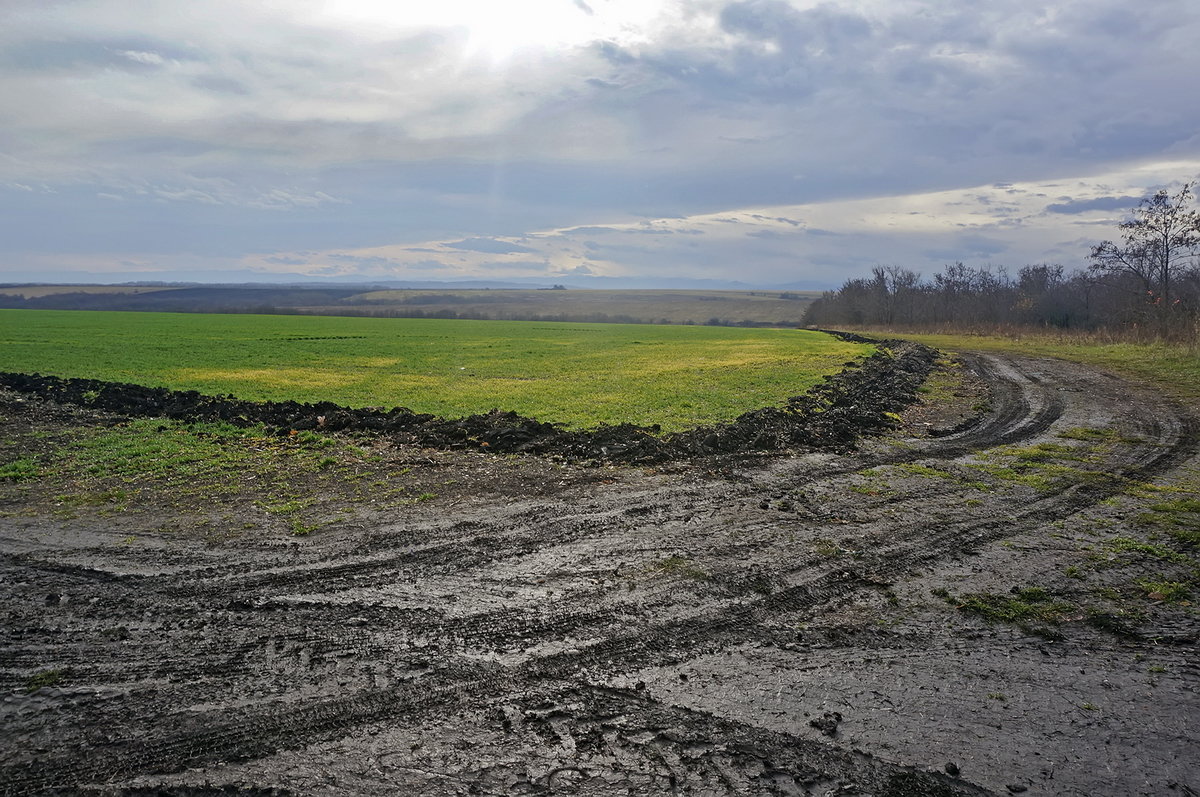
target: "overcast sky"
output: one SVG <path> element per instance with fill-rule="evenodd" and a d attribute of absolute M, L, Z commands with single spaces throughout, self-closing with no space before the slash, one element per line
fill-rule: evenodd
<path fill-rule="evenodd" d="M 1083 265 L 1089 244 L 1116 236 L 1114 225 L 1144 194 L 1200 176 L 1200 4 L 1194 0 L 988 0 L 848 0 L 844 2 L 688 0 L 0 0 L 0 281 L 285 280 L 294 275 L 352 280 L 573 279 L 582 276 L 707 279 L 827 287 L 886 263 L 931 273 L 947 262 Z"/>

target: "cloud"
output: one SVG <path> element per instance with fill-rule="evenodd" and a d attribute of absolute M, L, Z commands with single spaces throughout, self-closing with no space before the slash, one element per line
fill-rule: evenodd
<path fill-rule="evenodd" d="M 751 214 L 751 218 L 761 221 L 776 222 L 780 222 L 793 227 L 803 227 L 803 222 L 784 217 L 777 217 L 765 216 L 761 214 Z"/>
<path fill-rule="evenodd" d="M 134 50 L 124 50 L 117 53 L 127 59 L 136 63 L 153 66 L 161 66 L 166 62 L 164 58 L 157 53 Z"/>
<path fill-rule="evenodd" d="M 216 75 L 205 74 L 197 76 L 191 80 L 191 85 L 204 91 L 222 94 L 249 96 L 251 92 L 250 87 L 244 82 L 235 78 Z"/>
<path fill-rule="evenodd" d="M 444 247 L 469 251 L 496 254 L 529 253 L 535 250 L 511 242 L 490 238 L 479 237 L 443 243 Z"/>
<path fill-rule="evenodd" d="M 845 4 L 774 0 L 665 0 L 637 3 L 562 1 L 552 24 L 502 26 L 502 16 L 454 15 L 454 3 L 395 11 L 382 3 L 276 3 L 128 4 L 128 0 L 90 0 L 86 3 L 22 2 L 0 33 L 0 158 L 0 257 L 42 263 L 70 253 L 204 266 L 205 258 L 254 258 L 257 252 L 362 252 L 406 246 L 462 270 L 517 257 L 573 269 L 585 256 L 598 273 L 687 273 L 769 280 L 807 263 L 843 262 L 851 270 L 887 251 L 921 260 L 933 251 L 1016 258 L 1077 236 L 1086 212 L 1126 209 L 1150 186 L 1188 178 L 1200 170 L 1200 105 L 1184 102 L 1200 69 L 1200 9 L 1187 0 L 1166 0 L 1134 9 L 1117 0 L 961 4 L 890 0 Z M 928 199 L 939 192 L 957 192 L 954 206 Z M 840 219 L 824 211 L 840 207 L 866 216 Z M 411 253 L 382 256 L 407 265 Z M 874 203 L 887 197 L 903 212 Z"/>
<path fill-rule="evenodd" d="M 16 70 L 25 73 L 43 73 L 82 72 L 97 68 L 107 68 L 138 72 L 160 69 L 170 61 L 192 61 L 200 57 L 194 49 L 166 41 L 139 35 L 109 38 L 88 36 L 57 38 L 37 38 L 20 41 L 9 41 L 0 51 L 0 68 Z"/>
<path fill-rule="evenodd" d="M 544 274 L 547 270 L 547 263 L 543 261 L 523 260 L 525 261 L 483 261 L 474 267 L 486 272 L 508 272 L 514 274 Z"/>
<path fill-rule="evenodd" d="M 590 234 L 600 234 L 617 232 L 619 228 L 608 226 L 588 226 L 587 225 L 570 228 L 570 232 L 577 235 Z"/>
<path fill-rule="evenodd" d="M 596 271 L 586 264 L 581 264 L 569 269 L 559 269 L 553 273 L 558 276 L 588 276 L 595 275 Z"/>
<path fill-rule="evenodd" d="M 1010 248 L 1010 244 L 992 237 L 980 235 L 965 235 L 952 239 L 949 246 L 925 250 L 922 254 L 930 260 L 951 261 L 968 261 L 980 259 L 988 259 L 1004 252 Z"/>
<path fill-rule="evenodd" d="M 1078 214 L 1095 211 L 1127 210 L 1137 206 L 1142 197 L 1126 196 L 1108 196 L 1082 200 L 1070 200 L 1049 205 L 1044 209 L 1049 213 L 1066 214 Z"/>

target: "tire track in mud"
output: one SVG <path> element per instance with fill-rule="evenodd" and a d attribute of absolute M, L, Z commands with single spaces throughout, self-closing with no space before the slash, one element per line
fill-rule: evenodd
<path fill-rule="evenodd" d="M 662 762 L 671 774 L 666 785 L 672 792 L 714 781 L 723 783 L 730 793 L 742 793 L 749 787 L 772 793 L 799 793 L 799 788 L 829 788 L 840 782 L 842 793 L 870 793 L 884 796 L 905 794 L 915 784 L 919 794 L 944 795 L 985 795 L 989 792 L 950 776 L 887 763 L 856 750 L 842 750 L 823 743 L 676 706 L 666 706 L 638 690 L 588 685 L 522 696 L 514 705 L 526 725 L 543 725 L 542 733 L 548 737 L 568 735 L 584 763 L 618 745 L 683 749 L 692 754 Z M 617 781 L 613 786 L 637 794 L 635 783 Z"/>
<path fill-rule="evenodd" d="M 1196 454 L 1198 428 L 1192 418 L 1181 415 L 1165 424 L 1148 424 L 1152 439 L 1145 445 L 1125 444 L 1111 465 L 1117 472 L 1109 482 L 1069 485 L 998 518 L 935 523 L 913 519 L 897 528 L 897 542 L 870 552 L 849 564 L 806 561 L 785 574 L 799 581 L 767 595 L 735 601 L 706 616 L 650 621 L 625 633 L 611 633 L 615 604 L 594 608 L 591 603 L 603 590 L 575 592 L 567 606 L 499 611 L 450 619 L 433 613 L 400 615 L 388 607 L 337 606 L 315 599 L 303 613 L 310 624 L 303 632 L 270 633 L 273 640 L 308 642 L 316 654 L 342 649 L 385 659 L 417 635 L 434 639 L 445 666 L 395 686 L 294 704 L 260 703 L 242 711 L 207 711 L 188 724 L 164 708 L 161 718 L 177 717 L 172 729 L 95 740 L 107 751 L 103 757 L 63 752 L 52 761 L 17 763 L 0 769 L 0 792 L 9 793 L 114 781 L 138 774 L 165 773 L 216 762 L 260 758 L 376 722 L 415 723 L 433 711 L 561 690 L 561 681 L 572 684 L 629 671 L 645 665 L 677 661 L 755 639 L 770 641 L 774 633 L 762 621 L 784 613 L 809 616 L 905 573 L 1072 514 L 1121 490 L 1125 479 L 1146 479 Z M 247 602 L 245 626 L 233 628 L 229 638 L 196 648 L 194 669 L 168 661 L 165 668 L 181 679 L 209 675 L 237 676 L 257 666 L 246 660 L 262 650 L 254 631 L 273 624 L 280 592 L 311 585 L 316 596 L 394 580 L 397 574 L 421 569 L 463 572 L 532 554 L 543 548 L 666 523 L 684 524 L 701 514 L 706 524 L 745 519 L 728 509 L 729 498 L 706 495 L 704 485 L 668 490 L 667 502 L 678 508 L 663 512 L 664 496 L 652 492 L 614 512 L 558 514 L 550 507 L 511 514 L 495 525 L 477 520 L 426 530 L 438 542 L 390 556 L 231 578 L 218 567 L 183 575 L 106 578 L 104 571 L 40 561 L 25 555 L 5 558 L 4 567 L 12 572 L 28 567 L 82 581 L 116 581 L 112 586 L 166 597 L 164 615 L 185 614 L 202 599 L 222 595 Z M 995 390 L 992 414 L 976 427 L 912 450 L 881 457 L 860 457 L 852 465 L 816 473 L 784 469 L 787 480 L 829 481 L 859 469 L 882 464 L 961 457 L 986 448 L 1034 439 L 1063 417 L 1066 401 L 1053 384 L 1025 378 L 1014 362 L 989 357 L 978 361 Z M 609 631 L 601 640 L 575 649 L 530 656 L 510 666 L 466 661 L 453 653 L 468 648 L 529 647 L 531 643 L 593 634 Z M 823 758 L 817 768 L 859 776 L 874 769 L 899 777 L 897 769 L 865 755 L 846 764 Z M 685 723 L 696 735 L 713 740 L 735 732 L 725 719 L 692 712 Z M 368 645 L 364 633 L 337 633 L 350 616 L 364 617 L 368 631 L 390 622 L 401 626 Z M 783 761 L 799 740 L 791 737 L 762 743 L 763 759 Z M 613 700 L 629 714 L 677 711 L 626 696 Z M 982 793 L 953 778 L 947 793 Z M 595 707 L 573 721 L 586 726 L 600 709 Z M 733 495 L 744 499 L 760 489 L 743 485 Z M 4 665 L 12 668 L 28 661 L 17 655 Z M 529 523 L 516 534 L 504 530 L 523 521 Z M 591 691 L 589 706 L 604 703 Z"/>
<path fill-rule="evenodd" d="M 419 566 L 457 565 L 462 570 L 468 566 L 523 556 L 544 547 L 548 542 L 561 543 L 603 534 L 602 522 L 620 523 L 624 516 L 657 514 L 656 522 L 682 521 L 721 504 L 698 488 L 691 491 L 675 491 L 670 502 L 688 507 L 665 516 L 660 513 L 663 497 L 657 493 L 627 503 L 623 509 L 574 517 L 558 515 L 539 505 L 504 518 L 502 523 L 467 520 L 442 527 L 405 530 L 409 550 L 383 557 L 366 555 L 360 560 L 298 568 L 289 562 L 267 569 L 250 565 L 232 565 L 227 568 L 206 567 L 181 575 L 208 580 L 209 586 L 180 583 L 179 573 L 161 576 L 120 576 L 100 570 L 47 562 L 36 565 L 49 569 L 70 569 L 102 579 L 145 578 L 147 588 L 158 582 L 165 585 L 164 594 L 201 597 L 251 590 L 285 591 L 290 586 L 320 583 L 322 593 L 365 586 L 373 573 L 384 583 L 398 571 Z M 959 455 L 980 447 L 1018 442 L 1046 430 L 1062 414 L 1062 399 L 1047 389 L 1033 399 L 1013 374 L 1013 367 L 979 359 L 973 366 L 993 387 L 997 409 L 979 424 L 959 434 L 935 441 L 922 451 L 906 451 L 858 460 L 850 467 L 824 469 L 819 477 L 824 479 L 872 466 Z M 213 578 L 223 573 L 234 577 L 219 582 Z M 524 528 L 525 534 L 515 534 L 507 528 Z"/>
<path fill-rule="evenodd" d="M 1060 519 L 1112 494 L 1123 485 L 1119 478 L 1104 486 L 1071 487 L 1027 505 L 1026 509 L 1002 519 L 953 523 L 927 537 L 899 546 L 879 549 L 854 564 L 849 583 L 842 573 L 825 574 L 824 581 L 814 581 L 779 592 L 769 599 L 780 605 L 795 608 L 806 603 L 818 605 L 850 591 L 876 588 L 877 581 L 1027 529 L 1028 525 Z M 441 630 L 444 637 L 479 644 L 501 645 L 517 629 L 528 639 L 537 639 L 536 630 L 545 630 L 548 638 L 585 630 L 593 618 L 601 619 L 612 615 L 612 606 L 607 611 L 503 612 L 493 615 L 472 615 L 464 621 L 436 620 L 433 628 L 412 629 L 420 634 Z M 1039 394 L 1031 399 L 1012 377 L 1005 378 L 1009 398 L 1001 401 L 995 419 L 966 434 L 971 441 L 987 440 L 1005 445 L 1025 440 L 1046 430 L 1062 415 L 1063 400 L 1058 395 L 1039 387 Z M 1149 462 L 1125 470 L 1124 478 L 1142 478 L 1170 465 L 1193 450 L 1195 433 L 1194 427 L 1166 449 L 1146 447 Z M 381 562 L 340 566 L 336 575 L 351 573 L 356 577 L 376 567 L 388 575 L 408 564 L 420 564 L 429 554 L 422 549 L 409 558 L 403 555 Z M 506 557 L 519 557 L 545 546 L 579 538 L 576 534 L 563 535 L 560 528 L 551 536 L 534 529 L 522 539 L 522 544 L 505 550 Z M 944 457 L 947 450 L 957 453 L 974 450 L 966 441 L 956 439 L 948 444 L 940 440 L 932 446 L 936 454 L 922 450 L 888 458 L 889 463 Z M 322 571 L 317 571 L 322 593 L 335 592 L 343 583 L 336 576 L 329 585 Z M 453 559 L 453 543 L 427 560 L 441 565 Z M 583 523 L 574 531 L 602 536 L 607 529 Z M 697 506 L 663 520 L 679 520 L 704 509 Z M 314 574 L 295 574 L 300 581 L 307 582 Z M 477 562 L 466 556 L 459 561 L 471 566 Z M 360 586 L 372 583 L 370 579 L 349 585 Z M 285 584 L 272 581 L 267 586 L 278 588 Z M 502 557 L 483 560 L 494 563 Z"/>
<path fill-rule="evenodd" d="M 447 526 L 405 530 L 409 550 L 386 557 L 365 556 L 361 560 L 302 568 L 282 561 L 274 569 L 251 565 L 206 566 L 194 571 L 159 576 L 135 574 L 125 575 L 87 567 L 39 560 L 34 555 L 21 555 L 28 566 L 87 576 L 100 580 L 144 579 L 147 589 L 162 583 L 162 594 L 202 598 L 250 590 L 285 590 L 290 586 L 320 583 L 322 592 L 337 591 L 339 583 L 349 589 L 371 583 L 366 579 L 374 572 L 384 581 L 402 569 L 418 566 L 459 565 L 462 570 L 466 566 L 526 555 L 543 547 L 550 540 L 561 543 L 603 533 L 596 521 L 620 522 L 620 515 L 651 514 L 662 507 L 662 495 L 651 494 L 620 509 L 596 515 L 582 515 L 569 531 L 562 528 L 571 518 L 546 512 L 540 505 L 505 518 L 503 522 L 460 521 Z M 971 365 L 993 387 L 996 410 L 978 425 L 951 437 L 938 439 L 922 450 L 867 457 L 847 467 L 823 469 L 819 478 L 826 479 L 864 468 L 931 458 L 956 456 L 978 448 L 1020 442 L 1045 430 L 1062 415 L 1062 398 L 1044 389 L 1035 398 L 1023 387 L 1010 364 L 977 358 Z M 690 508 L 655 520 L 683 520 L 719 503 L 696 489 L 691 495 L 675 493 L 672 503 L 687 503 Z M 522 537 L 509 531 L 492 532 L 495 527 L 529 529 Z M 209 582 L 206 586 L 190 583 L 195 578 Z M 218 581 L 220 575 L 233 577 Z"/>

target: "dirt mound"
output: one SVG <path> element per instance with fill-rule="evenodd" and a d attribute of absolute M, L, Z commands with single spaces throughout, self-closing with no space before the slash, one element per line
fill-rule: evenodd
<path fill-rule="evenodd" d="M 498 453 L 531 453 L 561 456 L 572 459 L 635 463 L 668 461 L 712 454 L 737 454 L 807 447 L 848 451 L 859 437 L 894 425 L 894 413 L 916 400 L 916 392 L 938 356 L 936 350 L 910 342 L 884 341 L 876 353 L 862 361 L 847 362 L 845 369 L 802 395 L 791 398 L 783 406 L 757 409 L 730 422 L 663 435 L 658 428 L 621 424 L 580 431 L 499 410 L 451 420 L 402 407 L 353 409 L 332 403 L 260 402 L 124 383 L 17 373 L 0 373 L 0 385 L 64 404 L 73 404 L 130 416 L 161 416 L 179 420 L 222 421 L 243 425 L 262 423 L 281 433 L 316 429 L 384 434 L 403 442 L 441 449 L 475 449 Z"/>

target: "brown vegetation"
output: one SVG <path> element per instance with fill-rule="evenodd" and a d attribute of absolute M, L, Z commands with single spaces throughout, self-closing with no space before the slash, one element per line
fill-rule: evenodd
<path fill-rule="evenodd" d="M 848 280 L 838 291 L 829 292 L 810 306 L 804 322 L 819 326 L 882 326 L 890 328 L 991 331 L 1004 327 L 1035 327 L 1105 333 L 1126 340 L 1195 341 L 1200 334 L 1200 211 L 1190 210 L 1191 188 L 1189 183 L 1173 196 L 1162 190 L 1142 202 L 1121 225 L 1121 243 L 1106 241 L 1092 248 L 1089 269 L 1068 272 L 1060 265 L 1040 264 L 1021 267 L 1014 277 L 1003 268 L 969 267 L 959 261 L 926 281 L 918 273 L 895 266 L 875 268 L 870 278 Z"/>

